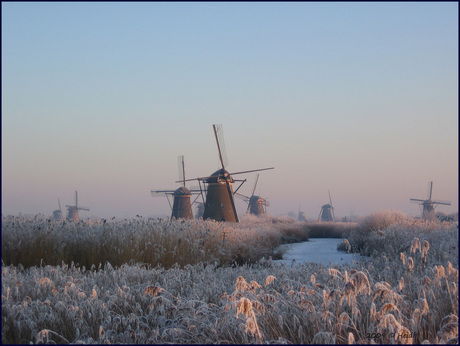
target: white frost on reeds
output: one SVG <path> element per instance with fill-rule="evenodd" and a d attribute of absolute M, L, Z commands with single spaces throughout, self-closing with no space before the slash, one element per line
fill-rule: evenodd
<path fill-rule="evenodd" d="M 458 245 L 452 242 L 458 232 L 457 228 L 396 224 L 364 238 L 365 242 L 376 240 L 374 255 L 368 261 L 342 266 L 327 266 L 311 263 L 288 267 L 266 260 L 250 265 L 224 265 L 216 261 L 203 239 L 219 250 L 223 240 L 218 236 L 224 228 L 216 223 L 204 228 L 198 224 L 159 223 L 142 220 L 131 220 L 117 226 L 96 225 L 96 229 L 82 224 L 63 229 L 64 235 L 55 234 L 57 240 L 66 239 L 66 249 L 71 243 L 70 233 L 78 230 L 77 240 L 95 249 L 93 242 L 102 240 L 93 233 L 105 234 L 105 247 L 110 242 L 124 256 L 122 241 L 115 236 L 125 229 L 129 237 L 125 239 L 134 249 L 155 258 L 180 254 L 184 243 L 191 245 L 197 257 L 211 256 L 213 260 L 165 267 L 134 263 L 115 266 L 108 261 L 85 269 L 73 263 L 25 267 L 2 264 L 2 343 L 86 343 L 156 344 L 169 343 L 208 344 L 287 343 L 300 344 L 323 343 L 361 344 L 432 343 L 452 343 L 458 340 Z M 27 236 L 33 233 L 44 236 L 43 229 L 51 230 L 41 221 L 31 224 L 20 221 L 7 224 L 2 239 L 12 242 L 12 229 L 24 236 L 21 245 L 27 243 Z M 251 231 L 244 225 L 233 228 L 227 225 L 228 241 L 243 251 L 250 236 L 241 234 L 246 230 L 257 239 L 270 239 L 268 235 L 258 238 L 265 228 L 261 223 Z M 421 250 L 410 251 L 414 237 L 421 241 Z M 414 270 L 408 271 L 409 256 L 413 260 Z M 155 231 L 161 244 L 155 243 L 151 231 Z M 370 337 L 371 333 L 385 335 L 378 339 Z M 139 240 L 151 236 L 148 243 Z M 63 244 L 54 244 L 58 252 Z"/>

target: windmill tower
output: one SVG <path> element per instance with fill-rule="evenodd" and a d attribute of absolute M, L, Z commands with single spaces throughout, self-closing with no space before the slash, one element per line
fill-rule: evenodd
<path fill-rule="evenodd" d="M 431 200 L 432 194 L 432 188 L 433 184 L 432 180 L 429 184 L 429 186 L 428 199 L 424 200 L 420 199 L 415 199 L 411 198 L 410 201 L 413 202 L 419 203 L 420 206 L 422 211 L 422 217 L 427 220 L 432 220 L 436 219 L 436 217 L 434 209 L 435 209 L 437 205 L 451 205 L 451 203 L 446 201 L 433 201 Z"/>
<path fill-rule="evenodd" d="M 266 207 L 269 206 L 269 202 L 265 199 L 259 196 L 255 195 L 255 192 L 259 178 L 259 174 L 257 174 L 257 178 L 252 192 L 251 197 L 249 197 L 239 193 L 235 193 L 238 194 L 236 195 L 242 197 L 247 204 L 248 202 L 248 207 L 246 213 L 248 213 L 248 212 L 253 215 L 257 215 L 258 216 L 266 213 Z"/>
<path fill-rule="evenodd" d="M 173 206 L 171 207 L 172 211 L 171 215 L 171 219 L 175 218 L 176 219 L 182 218 L 183 219 L 193 219 L 193 216 L 191 198 L 192 194 L 198 192 L 189 190 L 185 185 L 185 171 L 184 156 L 180 155 L 178 158 L 179 178 L 179 182 L 182 182 L 183 186 L 180 187 L 175 190 L 152 190 L 151 193 L 154 197 L 167 195 L 170 206 L 171 206 L 168 195 L 173 195 Z"/>
<path fill-rule="evenodd" d="M 234 180 L 231 175 L 234 175 L 272 169 L 275 167 L 230 173 L 225 169 L 226 164 L 226 156 L 224 148 L 223 134 L 222 125 L 213 125 L 213 127 L 221 168 L 208 177 L 203 177 L 192 179 L 190 180 L 198 180 L 201 190 L 201 181 L 204 185 L 204 190 L 206 193 L 206 201 L 204 201 L 204 206 L 203 219 L 213 219 L 217 221 L 239 222 L 235 205 L 233 186 L 234 181 L 241 181 L 241 183 L 235 191 L 236 192 L 246 180 Z"/>
<path fill-rule="evenodd" d="M 328 191 L 330 203 L 322 206 L 320 212 L 318 219 L 318 221 L 328 222 L 333 221 L 335 221 L 334 208 L 333 208 L 331 199 L 330 192 Z"/>
<path fill-rule="evenodd" d="M 307 221 L 306 217 L 304 212 L 301 211 L 300 206 L 299 204 L 298 219 L 299 222 L 303 222 Z"/>
<path fill-rule="evenodd" d="M 67 219 L 70 220 L 79 221 L 79 210 L 91 211 L 90 210 L 90 209 L 86 207 L 79 207 L 78 204 L 78 200 L 77 191 L 75 191 L 75 206 L 72 206 L 66 205 L 68 211 L 67 215 Z"/>
<path fill-rule="evenodd" d="M 59 221 L 64 219 L 60 203 L 59 199 L 58 197 L 58 201 L 59 209 L 53 211 L 53 219 L 55 220 L 59 220 Z"/>

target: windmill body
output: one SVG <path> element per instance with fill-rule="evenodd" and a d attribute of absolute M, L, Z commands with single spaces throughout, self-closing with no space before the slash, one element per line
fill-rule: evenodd
<path fill-rule="evenodd" d="M 79 207 L 78 204 L 78 198 L 77 191 L 75 191 L 75 205 L 73 206 L 66 205 L 67 209 L 67 220 L 79 221 L 79 210 L 90 211 L 90 209 L 86 207 Z"/>
<path fill-rule="evenodd" d="M 204 181 L 207 185 L 206 194 L 206 201 L 204 206 L 203 219 L 212 219 L 218 221 L 238 222 L 238 216 L 234 207 L 233 192 L 233 180 L 227 171 L 222 168 L 214 173 L 207 179 Z"/>
<path fill-rule="evenodd" d="M 181 218 L 188 219 L 193 219 L 193 215 L 191 201 L 191 196 L 192 194 L 189 189 L 183 186 L 174 191 L 174 201 L 173 205 L 171 218 L 175 218 L 177 219 Z"/>
<path fill-rule="evenodd" d="M 333 221 L 332 208 L 333 207 L 329 204 L 326 204 L 321 207 L 320 218 L 321 221 L 326 222 Z"/>
<path fill-rule="evenodd" d="M 434 220 L 436 219 L 435 210 L 436 206 L 439 205 L 451 205 L 451 203 L 450 202 L 440 201 L 435 201 L 431 200 L 432 194 L 432 190 L 433 184 L 432 180 L 429 184 L 429 190 L 428 199 L 424 200 L 420 199 L 415 199 L 411 198 L 410 201 L 413 202 L 419 203 L 420 206 L 422 210 L 422 215 L 423 219 L 428 220 Z"/>
<path fill-rule="evenodd" d="M 320 214 L 318 219 L 323 222 L 328 222 L 335 221 L 334 208 L 332 204 L 331 195 L 330 197 L 330 193 L 328 190 L 330 204 L 326 204 L 321 207 Z"/>
<path fill-rule="evenodd" d="M 173 195 L 173 204 L 172 208 L 171 219 L 193 219 L 192 205 L 191 198 L 192 194 L 196 192 L 188 189 L 185 185 L 185 172 L 184 155 L 178 156 L 179 176 L 179 182 L 183 182 L 183 185 L 175 190 L 155 190 L 151 191 L 152 196 L 166 196 Z"/>
<path fill-rule="evenodd" d="M 307 220 L 304 212 L 303 212 L 299 210 L 298 215 L 298 221 L 303 222 Z"/>
<path fill-rule="evenodd" d="M 270 205 L 269 204 L 265 199 L 257 195 L 255 195 L 255 192 L 259 178 L 259 174 L 257 174 L 257 178 L 253 189 L 251 197 L 246 196 L 238 193 L 237 196 L 242 197 L 247 204 L 248 202 L 248 208 L 246 212 L 257 216 L 262 215 L 266 213 L 266 207 Z"/>
<path fill-rule="evenodd" d="M 64 219 L 60 203 L 59 199 L 58 197 L 58 201 L 59 209 L 53 211 L 53 219 L 55 220 L 62 221 Z"/>
<path fill-rule="evenodd" d="M 266 211 L 265 207 L 267 206 L 267 202 L 262 198 L 259 196 L 254 195 L 250 197 L 249 202 L 249 213 L 255 215 L 261 215 L 266 213 Z"/>
<path fill-rule="evenodd" d="M 63 214 L 61 210 L 54 210 L 53 213 L 53 219 L 56 220 L 63 220 Z"/>

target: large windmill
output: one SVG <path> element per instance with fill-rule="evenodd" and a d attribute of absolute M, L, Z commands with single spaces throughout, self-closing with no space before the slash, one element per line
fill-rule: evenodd
<path fill-rule="evenodd" d="M 335 221 L 334 209 L 332 203 L 330 193 L 328 190 L 329 198 L 329 204 L 326 204 L 321 207 L 320 213 L 318 219 L 318 221 L 328 222 L 333 221 Z"/>
<path fill-rule="evenodd" d="M 429 188 L 428 199 L 424 200 L 420 199 L 415 199 L 411 198 L 410 201 L 413 202 L 419 203 L 420 206 L 422 211 L 422 215 L 424 219 L 429 220 L 433 220 L 436 218 L 434 210 L 435 209 L 437 205 L 451 205 L 451 203 L 446 201 L 433 201 L 431 200 L 432 194 L 432 189 L 433 183 L 432 180 L 429 184 Z"/>
<path fill-rule="evenodd" d="M 164 196 L 168 197 L 168 201 L 171 206 L 168 195 L 173 195 L 173 202 L 171 218 L 180 219 L 178 218 L 187 219 L 193 219 L 192 204 L 191 197 L 193 193 L 199 193 L 200 191 L 189 190 L 186 186 L 185 181 L 185 172 L 184 155 L 178 156 L 179 180 L 183 185 L 175 190 L 152 190 L 151 193 L 154 197 L 160 196 Z"/>
<path fill-rule="evenodd" d="M 245 202 L 248 203 L 248 207 L 246 213 L 250 212 L 248 213 L 255 215 L 261 215 L 266 213 L 266 207 L 269 206 L 269 202 L 265 199 L 257 195 L 255 195 L 255 192 L 259 178 L 259 174 L 257 174 L 256 182 L 255 183 L 251 196 L 249 197 L 239 193 L 235 193 L 238 194 L 236 195 L 242 197 Z"/>
<path fill-rule="evenodd" d="M 224 168 L 227 164 L 224 146 L 222 125 L 213 125 L 214 134 L 217 146 L 220 164 L 221 168 L 209 176 L 196 178 L 191 180 L 198 180 L 201 190 L 201 181 L 204 185 L 204 190 L 206 193 L 206 199 L 204 202 L 204 206 L 203 219 L 213 219 L 217 221 L 238 222 L 239 220 L 237 214 L 234 197 L 234 192 L 232 186 L 235 181 L 241 181 L 241 183 L 235 191 L 236 192 L 246 180 L 234 180 L 231 175 L 234 175 L 272 169 L 275 167 L 230 173 Z"/>
<path fill-rule="evenodd" d="M 62 220 L 64 219 L 60 203 L 59 199 L 58 197 L 58 201 L 59 209 L 53 211 L 53 219 L 56 220 Z"/>
<path fill-rule="evenodd" d="M 90 209 L 86 207 L 79 207 L 78 204 L 78 198 L 77 191 L 75 191 L 75 205 L 73 206 L 66 205 L 67 209 L 68 209 L 67 218 L 69 220 L 79 221 L 79 210 L 90 211 Z"/>

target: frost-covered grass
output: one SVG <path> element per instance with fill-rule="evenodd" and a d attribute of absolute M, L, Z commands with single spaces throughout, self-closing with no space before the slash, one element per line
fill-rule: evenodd
<path fill-rule="evenodd" d="M 160 266 L 168 268 L 176 264 L 180 266 L 199 263 L 216 263 L 220 265 L 253 263 L 264 257 L 278 258 L 282 255 L 276 248 L 288 237 L 297 236 L 296 241 L 306 240 L 305 231 L 300 224 L 285 222 L 255 222 L 248 220 L 238 223 L 226 223 L 198 220 L 174 220 L 170 222 L 158 219 L 146 219 L 139 217 L 133 219 L 114 222 L 103 221 L 92 224 L 82 221 L 78 222 L 58 221 L 47 219 L 26 219 L 18 217 L 2 217 L 2 259 L 5 264 L 21 265 L 26 268 L 31 266 L 71 264 L 88 268 L 101 265 L 108 261 L 114 266 L 125 264 L 142 263 L 151 267 Z"/>
<path fill-rule="evenodd" d="M 353 265 L 327 266 L 309 263 L 286 266 L 265 259 L 250 265 L 235 266 L 209 261 L 192 264 L 173 265 L 167 269 L 139 264 L 123 264 L 117 267 L 107 262 L 88 270 L 71 264 L 35 266 L 25 269 L 23 265 L 2 265 L 2 343 L 9 343 L 168 343 L 234 343 L 293 343 L 297 344 L 340 343 L 451 343 L 458 342 L 458 230 L 456 225 L 414 225 L 405 221 L 390 224 L 364 234 L 367 242 L 376 241 L 379 245 L 372 249 L 370 259 Z M 227 224 L 210 224 L 208 236 L 222 237 L 225 229 L 227 242 L 251 242 L 250 226 L 243 223 L 234 227 Z M 124 224 L 151 229 L 151 222 L 132 220 Z M 271 223 L 262 226 L 270 233 L 278 234 L 279 228 L 271 228 Z M 99 228 L 105 225 L 97 225 L 93 239 L 101 240 Z M 168 227 L 179 227 L 184 234 L 190 231 L 173 223 Z M 164 224 L 151 221 L 160 229 Z M 260 226 L 252 228 L 257 235 Z M 199 227 L 195 232 L 207 232 Z M 350 234 L 349 244 L 354 244 Z M 126 231 L 131 236 L 138 234 Z"/>

